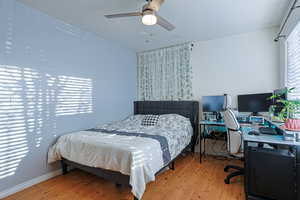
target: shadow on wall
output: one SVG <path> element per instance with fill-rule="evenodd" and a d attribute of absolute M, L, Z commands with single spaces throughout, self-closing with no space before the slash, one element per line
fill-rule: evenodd
<path fill-rule="evenodd" d="M 92 89 L 93 91 L 92 79 L 66 76 L 55 76 L 48 74 L 42 73 L 30 68 L 23 68 L 15 66 L 10 66 L 0 65 L 0 180 L 10 176 L 14 175 L 21 161 L 30 153 L 33 148 L 39 148 L 43 139 L 43 129 L 51 130 L 53 136 L 56 137 L 56 121 L 57 117 L 67 115 L 73 115 L 93 112 L 93 106 Z M 34 139 L 34 145 L 29 145 L 33 141 L 28 141 L 29 137 Z"/>

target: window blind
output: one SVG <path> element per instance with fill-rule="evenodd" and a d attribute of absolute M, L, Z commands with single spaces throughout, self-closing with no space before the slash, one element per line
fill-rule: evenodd
<path fill-rule="evenodd" d="M 289 99 L 300 99 L 300 23 L 298 23 L 298 24 L 292 32 L 288 38 L 286 43 L 287 47 L 287 67 L 286 82 L 286 86 L 289 88 L 295 87 L 295 91 L 294 89 L 293 92 L 289 94 Z"/>

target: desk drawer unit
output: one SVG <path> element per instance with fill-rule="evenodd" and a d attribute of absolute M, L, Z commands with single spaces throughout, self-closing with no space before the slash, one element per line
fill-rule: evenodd
<path fill-rule="evenodd" d="M 247 174 L 248 200 L 294 200 L 299 199 L 298 197 L 297 199 L 296 186 L 296 154 L 288 150 L 276 149 L 268 149 L 257 147 L 248 147 L 247 170 Z"/>
<path fill-rule="evenodd" d="M 297 200 L 300 200 L 300 146 L 297 146 L 297 163 L 296 167 L 297 179 L 296 183 L 297 191 Z"/>
<path fill-rule="evenodd" d="M 297 200 L 300 200 L 300 163 L 297 163 L 297 171 L 296 169 L 297 173 L 297 180 L 296 184 L 297 190 Z"/>

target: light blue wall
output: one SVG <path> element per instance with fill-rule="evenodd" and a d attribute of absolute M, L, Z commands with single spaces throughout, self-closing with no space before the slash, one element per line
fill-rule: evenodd
<path fill-rule="evenodd" d="M 48 149 L 58 136 L 70 132 L 90 128 L 100 123 L 121 119 L 132 113 L 132 104 L 136 96 L 136 57 L 133 51 L 123 48 L 112 42 L 104 40 L 91 33 L 86 32 L 48 16 L 13 0 L 0 0 L 0 191 L 7 189 L 58 168 L 46 163 Z M 65 102 L 60 102 L 61 97 Z"/>

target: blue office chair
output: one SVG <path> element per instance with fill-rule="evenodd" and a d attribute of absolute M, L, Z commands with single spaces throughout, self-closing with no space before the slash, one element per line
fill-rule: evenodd
<path fill-rule="evenodd" d="M 242 133 L 240 130 L 240 126 L 232 110 L 228 109 L 227 109 L 224 114 L 224 120 L 227 130 L 227 149 L 230 155 L 236 158 L 240 158 L 241 159 L 243 158 L 242 145 Z M 227 176 L 225 180 L 224 180 L 226 184 L 229 184 L 231 178 L 241 175 L 244 175 L 244 168 L 237 166 L 231 165 L 227 165 L 224 169 L 225 173 L 226 172 L 230 171 L 228 170 L 231 169 L 237 170 Z"/>

